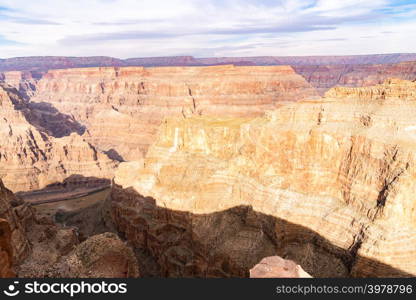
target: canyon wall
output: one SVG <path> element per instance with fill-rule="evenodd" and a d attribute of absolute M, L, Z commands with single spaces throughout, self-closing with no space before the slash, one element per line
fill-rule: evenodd
<path fill-rule="evenodd" d="M 114 158 L 121 160 L 130 160 L 144 155 L 150 145 L 154 140 L 158 127 L 166 117 L 201 115 L 232 116 L 250 116 L 261 115 L 266 110 L 271 109 L 281 104 L 306 98 L 318 97 L 316 91 L 299 75 L 294 72 L 292 68 L 287 66 L 265 67 L 237 67 L 230 65 L 210 67 L 176 67 L 154 68 L 133 67 L 119 68 L 96 68 L 53 70 L 44 75 L 37 85 L 37 93 L 31 102 L 48 102 L 59 111 L 70 115 L 87 128 L 84 137 L 91 143 Z"/>
<path fill-rule="evenodd" d="M 72 175 L 94 176 L 101 178 L 111 178 L 116 163 L 98 150 L 75 132 L 61 138 L 52 137 L 41 125 L 38 118 L 14 89 L 3 85 L 0 89 L 0 138 L 3 142 L 0 146 L 0 177 L 7 186 L 13 191 L 24 191 L 38 189 L 52 183 L 59 182 Z"/>
<path fill-rule="evenodd" d="M 15 88 L 23 99 L 28 100 L 34 95 L 36 88 L 37 81 L 43 76 L 43 72 L 39 72 L 35 71 L 31 72 L 29 71 L 11 71 L 7 72 L 0 73 L 0 81 L 5 83 Z"/>
<path fill-rule="evenodd" d="M 336 86 L 345 86 L 354 87 L 369 86 L 383 83 L 387 78 L 396 78 L 408 80 L 416 80 L 416 62 L 414 61 L 391 64 L 368 64 L 364 65 L 358 64 L 310 65 L 300 65 L 294 66 L 295 71 L 303 76 L 310 84 L 316 88 L 318 92 L 322 95 L 329 89 Z"/>
<path fill-rule="evenodd" d="M 248 271 L 264 257 L 276 255 L 295 261 L 314 277 L 353 276 L 414 276 L 416 272 L 414 257 L 416 252 L 415 194 L 416 160 L 415 144 L 416 82 L 390 80 L 380 85 L 361 88 L 338 88 L 330 90 L 325 98 L 288 104 L 268 113 L 263 117 L 215 118 L 203 116 L 167 120 L 162 126 L 155 142 L 150 148 L 145 159 L 121 164 L 116 175 L 111 196 L 112 217 L 119 231 L 136 247 L 154 258 L 160 266 L 163 276 L 207 276 L 211 277 L 248 276 Z"/>

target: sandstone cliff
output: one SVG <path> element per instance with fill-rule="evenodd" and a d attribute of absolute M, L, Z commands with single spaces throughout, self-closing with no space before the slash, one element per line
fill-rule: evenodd
<path fill-rule="evenodd" d="M 414 117 L 416 113 L 415 82 L 391 80 L 379 86 L 364 88 L 337 88 L 330 91 L 324 99 L 294 103 L 267 113 L 266 117 L 250 118 L 219 118 L 197 117 L 167 120 L 161 127 L 159 135 L 144 160 L 121 164 L 117 172 L 111 197 L 112 215 L 119 231 L 139 249 L 143 249 L 155 258 L 166 276 L 248 276 L 248 270 L 265 257 L 276 255 L 294 260 L 313 276 L 415 276 L 416 264 L 413 258 L 416 252 L 415 193 L 416 162 Z"/>
<path fill-rule="evenodd" d="M 76 133 L 60 138 L 55 138 L 49 135 L 49 132 L 42 127 L 40 120 L 14 90 L 3 85 L 0 89 L 0 138 L 3 142 L 0 146 L 0 177 L 7 186 L 14 191 L 22 191 L 41 188 L 49 184 L 62 181 L 73 174 L 103 178 L 110 178 L 116 163 L 98 150 Z"/>
<path fill-rule="evenodd" d="M 211 67 L 183 67 L 149 68 L 137 67 L 115 68 L 95 68 L 54 70 L 50 71 L 38 82 L 36 96 L 30 99 L 35 102 L 48 102 L 61 112 L 72 115 L 79 122 L 86 126 L 87 130 L 84 136 L 90 143 L 122 160 L 130 160 L 143 155 L 154 139 L 157 129 L 165 117 L 187 117 L 193 115 L 242 116 L 252 116 L 261 115 L 265 110 L 270 109 L 281 103 L 294 101 L 308 97 L 317 97 L 316 92 L 302 77 L 294 72 L 292 68 L 287 66 L 269 67 L 237 67 L 228 65 Z"/>

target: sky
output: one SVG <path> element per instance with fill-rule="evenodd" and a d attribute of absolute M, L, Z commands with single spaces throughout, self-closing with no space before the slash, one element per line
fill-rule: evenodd
<path fill-rule="evenodd" d="M 341 55 L 387 53 L 416 53 L 416 0 L 405 1 L 379 0 L 245 0 L 54 0 L 0 0 L 0 58 L 51 55 L 74 56 L 111 56 L 119 58 L 188 55 L 197 57 L 252 56 L 272 55 L 276 56 L 305 55 Z"/>

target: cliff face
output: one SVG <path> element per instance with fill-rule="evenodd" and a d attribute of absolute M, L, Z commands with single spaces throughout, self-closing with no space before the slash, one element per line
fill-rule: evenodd
<path fill-rule="evenodd" d="M 1 81 L 15 88 L 24 99 L 27 100 L 34 95 L 36 88 L 37 81 L 42 77 L 43 73 L 34 71 L 35 72 L 25 71 L 10 71 L 1 73 L 0 74 L 0 81 Z"/>
<path fill-rule="evenodd" d="M 248 270 L 264 257 L 277 255 L 294 260 L 313 276 L 408 276 L 416 274 L 416 263 L 413 259 L 416 252 L 415 193 L 416 162 L 414 117 L 416 113 L 415 82 L 393 80 L 377 86 L 365 88 L 339 88 L 331 90 L 324 99 L 294 103 L 267 113 L 266 117 L 218 119 L 198 116 L 181 120 L 168 120 L 162 126 L 156 142 L 150 149 L 144 160 L 121 164 L 117 172 L 111 197 L 112 215 L 119 231 L 138 248 L 144 249 L 156 259 L 166 276 L 248 276 Z"/>
<path fill-rule="evenodd" d="M 0 148 L 0 177 L 9 188 L 14 191 L 22 191 L 41 188 L 49 184 L 62 181 L 66 178 L 74 174 L 104 178 L 111 177 L 116 164 L 104 154 L 99 152 L 95 148 L 76 133 L 60 138 L 55 138 L 51 136 L 36 122 L 29 123 L 29 121 L 38 120 L 26 104 L 12 88 L 0 87 L 0 137 L 2 141 Z"/>
<path fill-rule="evenodd" d="M 293 101 L 307 97 L 317 97 L 315 90 L 299 75 L 295 73 L 291 67 L 284 66 L 274 67 L 236 67 L 229 65 L 210 67 L 183 67 L 149 68 L 138 67 L 116 68 L 94 68 L 57 70 L 49 71 L 38 83 L 36 96 L 30 100 L 37 102 L 49 102 L 60 111 L 70 114 L 87 128 L 85 136 L 93 144 L 105 151 L 110 151 L 122 160 L 130 160 L 143 155 L 154 139 L 157 129 L 165 117 L 174 116 L 187 117 L 192 115 L 249 116 L 261 115 L 265 110 L 270 109 L 281 103 Z"/>
<path fill-rule="evenodd" d="M 370 64 L 362 65 L 358 64 L 322 65 L 302 65 L 294 66 L 295 71 L 300 74 L 313 86 L 317 89 L 320 94 L 324 94 L 329 89 L 335 86 L 342 86 L 353 87 L 370 86 L 382 83 L 389 78 L 396 78 L 408 80 L 412 80 L 416 79 L 416 62 L 412 61 L 413 62 L 404 62 L 393 64 Z"/>

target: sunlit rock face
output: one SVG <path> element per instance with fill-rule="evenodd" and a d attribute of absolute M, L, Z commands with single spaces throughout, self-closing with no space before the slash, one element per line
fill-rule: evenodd
<path fill-rule="evenodd" d="M 38 82 L 36 95 L 31 100 L 37 102 L 48 102 L 60 111 L 72 115 L 79 122 L 86 126 L 87 130 L 85 136 L 91 143 L 104 151 L 110 151 L 121 160 L 131 160 L 143 155 L 154 140 L 159 126 L 165 117 L 186 117 L 194 115 L 239 116 L 258 116 L 280 104 L 307 98 L 317 97 L 317 93 L 303 77 L 295 73 L 290 66 L 259 67 L 236 67 L 232 65 L 207 67 L 172 67 L 152 68 L 134 67 L 112 68 L 95 68 L 51 70 Z"/>
<path fill-rule="evenodd" d="M 36 122 L 37 118 L 33 116 L 25 101 L 21 99 L 15 90 L 4 86 L 0 90 L 0 138 L 1 142 L 0 149 L 0 177 L 9 189 L 15 192 L 41 188 L 49 184 L 62 181 L 72 175 L 94 176 L 101 178 L 111 178 L 116 163 L 98 150 L 77 133 L 72 133 L 61 138 L 54 138 Z"/>
<path fill-rule="evenodd" d="M 150 148 L 145 159 L 121 164 L 117 172 L 111 197 L 112 217 L 120 232 L 138 248 L 144 249 L 157 260 L 165 276 L 248 276 L 248 271 L 264 257 L 276 255 L 293 260 L 313 277 L 345 276 L 414 276 L 416 272 L 416 225 L 415 221 L 416 133 L 416 82 L 390 80 L 380 85 L 362 88 L 338 88 L 330 90 L 324 99 L 293 103 L 269 112 L 264 117 L 250 118 L 215 118 L 204 116 L 167 120 L 161 127 L 155 143 Z"/>

